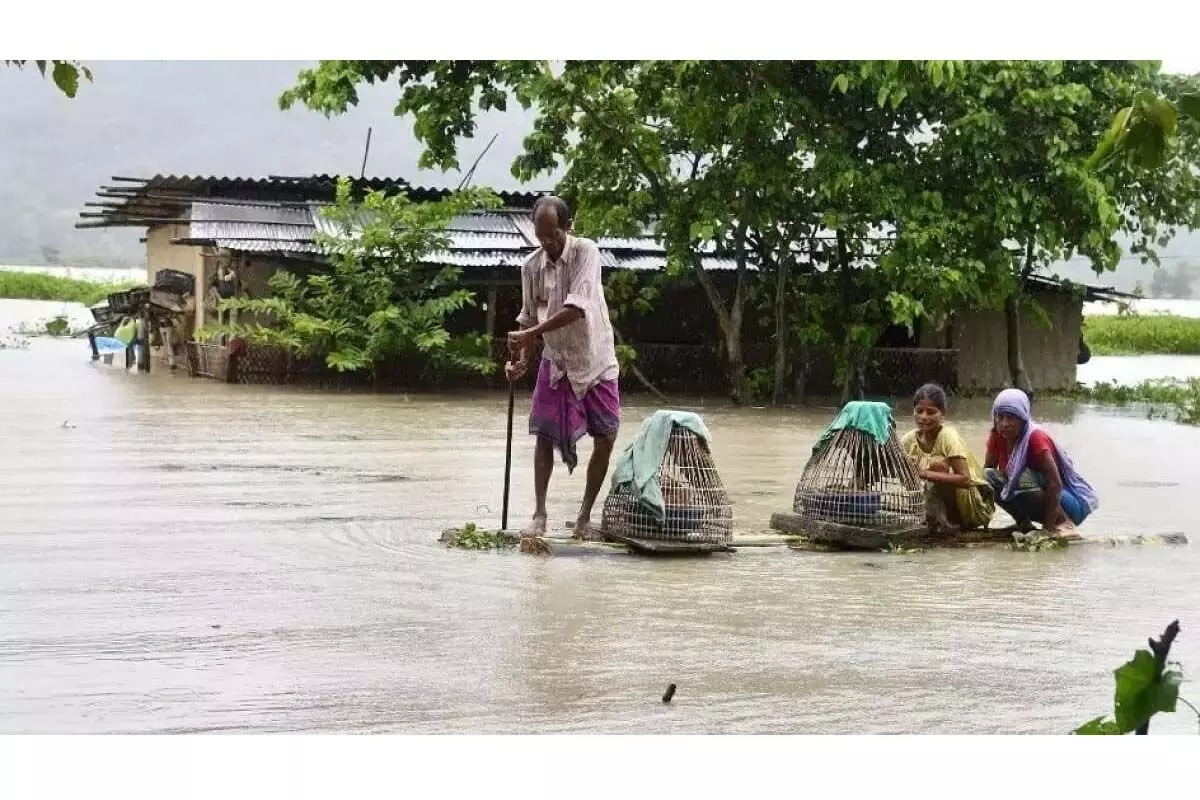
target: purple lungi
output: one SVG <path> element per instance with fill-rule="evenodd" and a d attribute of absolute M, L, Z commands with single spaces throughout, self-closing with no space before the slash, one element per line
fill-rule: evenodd
<path fill-rule="evenodd" d="M 592 386 L 581 399 L 576 396 L 568 379 L 564 376 L 553 386 L 550 382 L 550 362 L 544 358 L 540 365 L 533 395 L 529 427 L 530 434 L 547 438 L 557 446 L 564 464 L 572 471 L 577 465 L 576 443 L 586 433 L 594 438 L 599 437 L 616 436 L 619 430 L 620 408 L 618 380 L 601 381 Z"/>

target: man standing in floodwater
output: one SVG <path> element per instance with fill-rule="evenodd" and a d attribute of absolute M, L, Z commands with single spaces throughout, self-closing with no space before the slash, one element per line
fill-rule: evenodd
<path fill-rule="evenodd" d="M 522 534 L 529 537 L 545 534 L 547 522 L 546 498 L 556 447 L 571 473 L 577 464 L 576 442 L 586 433 L 593 438 L 594 448 L 588 467 L 584 495 L 575 527 L 576 538 L 598 539 L 591 527 L 592 510 L 606 475 L 619 426 L 620 406 L 614 336 L 602 287 L 600 255 L 596 242 L 571 235 L 573 216 L 568 204 L 556 196 L 539 197 L 533 208 L 534 231 L 541 246 L 521 267 L 522 309 L 517 319 L 520 329 L 508 334 L 511 357 L 504 370 L 508 381 L 514 381 L 526 374 L 529 359 L 539 338 L 543 344 L 528 429 L 536 438 L 534 472 L 536 504 L 532 523 Z"/>

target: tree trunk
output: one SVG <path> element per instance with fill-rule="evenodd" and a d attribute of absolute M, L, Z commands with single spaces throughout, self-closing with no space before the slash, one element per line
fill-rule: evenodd
<path fill-rule="evenodd" d="M 840 319 L 839 324 L 842 343 L 841 354 L 841 365 L 843 369 L 842 406 L 852 400 L 862 399 L 861 355 L 857 344 L 850 339 L 851 320 L 850 316 L 853 297 L 853 278 L 850 268 L 848 249 L 844 232 L 838 229 L 836 236 L 839 288 Z"/>
<path fill-rule="evenodd" d="M 736 405 L 743 404 L 745 397 L 745 389 L 746 367 L 742 347 L 740 326 L 725 332 L 725 337 L 730 385 L 730 401 Z"/>
<path fill-rule="evenodd" d="M 1032 396 L 1033 388 L 1025 368 L 1021 346 L 1020 323 L 1020 295 L 1019 290 L 1009 295 L 1005 302 L 1005 315 L 1007 339 L 1007 356 L 1010 379 L 1013 386 Z"/>
<path fill-rule="evenodd" d="M 809 364 L 809 346 L 807 340 L 801 340 L 798 347 L 796 363 L 796 367 L 794 375 L 795 379 L 795 399 L 798 404 L 803 404 L 806 399 L 806 381 Z"/>
<path fill-rule="evenodd" d="M 780 257 L 777 269 L 775 308 L 775 356 L 772 405 L 781 405 L 786 399 L 785 385 L 788 375 L 788 335 L 787 294 L 790 259 Z"/>
<path fill-rule="evenodd" d="M 1026 243 L 1025 260 L 1020 273 L 1017 288 L 1005 300 L 1005 313 L 1008 369 L 1012 385 L 1032 397 L 1033 387 L 1024 365 L 1020 331 L 1020 302 L 1025 289 L 1026 278 L 1031 274 L 1034 264 L 1034 247 L 1032 238 Z"/>
<path fill-rule="evenodd" d="M 736 405 L 742 405 L 745 395 L 745 365 L 742 347 L 742 330 L 745 290 L 746 258 L 745 245 L 746 227 L 743 222 L 734 234 L 734 244 L 737 264 L 736 285 L 730 307 L 726 308 L 725 303 L 713 281 L 704 269 L 700 253 L 692 252 L 692 266 L 697 279 L 709 300 L 717 318 L 728 360 L 729 394 L 730 400 Z"/>
<path fill-rule="evenodd" d="M 866 356 L 869 351 L 864 350 L 854 343 L 847 343 L 843 350 L 843 359 L 845 366 L 845 373 L 841 401 L 841 406 L 851 401 L 864 399 L 864 388 L 865 380 L 864 373 Z"/>

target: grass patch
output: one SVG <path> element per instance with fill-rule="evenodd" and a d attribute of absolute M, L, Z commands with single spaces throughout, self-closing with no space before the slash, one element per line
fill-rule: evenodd
<path fill-rule="evenodd" d="M 1089 316 L 1084 319 L 1083 328 L 1084 339 L 1094 355 L 1126 355 L 1149 354 L 1200 355 L 1200 319 L 1166 315 L 1123 315 L 1119 316 Z"/>
<path fill-rule="evenodd" d="M 1089 387 L 1080 386 L 1068 394 L 1073 399 L 1100 404 L 1121 406 L 1140 405 L 1148 407 L 1150 417 L 1170 418 L 1185 424 L 1200 425 L 1200 378 L 1181 380 L 1167 378 L 1147 381 L 1132 385 L 1120 385 L 1115 383 L 1101 382 Z"/>
<path fill-rule="evenodd" d="M 86 305 L 92 305 L 106 298 L 109 293 L 128 289 L 138 284 L 130 282 L 99 282 L 34 273 L 0 271 L 0 298 L 8 299 L 40 300 L 82 303 Z"/>

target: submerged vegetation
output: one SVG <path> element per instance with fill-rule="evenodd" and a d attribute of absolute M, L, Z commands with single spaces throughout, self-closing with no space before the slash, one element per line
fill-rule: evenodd
<path fill-rule="evenodd" d="M 1200 377 L 1183 380 L 1166 378 L 1144 381 L 1138 384 L 1126 386 L 1110 382 L 1100 382 L 1090 387 L 1078 386 L 1070 395 L 1073 399 L 1101 404 L 1123 406 L 1138 405 L 1147 407 L 1149 418 L 1166 418 L 1190 425 L 1200 425 Z"/>
<path fill-rule="evenodd" d="M 1068 541 L 1064 538 L 1039 531 L 1033 531 L 1026 533 L 1014 532 L 1011 549 L 1022 552 L 1036 552 L 1065 549 L 1068 545 Z"/>
<path fill-rule="evenodd" d="M 494 531 L 488 531 L 478 528 L 475 523 L 467 523 L 461 528 L 448 531 L 444 535 L 443 539 L 447 547 L 460 549 L 479 550 L 505 549 L 515 547 L 518 543 L 512 539 Z"/>
<path fill-rule="evenodd" d="M 1124 355 L 1147 354 L 1200 355 L 1200 319 L 1166 315 L 1133 315 L 1093 316 L 1086 318 L 1084 325 L 1084 338 L 1093 355 Z"/>
<path fill-rule="evenodd" d="M 40 300 L 68 302 L 76 302 L 91 306 L 106 298 L 110 293 L 127 289 L 135 285 L 129 282 L 101 282 L 36 273 L 0 271 L 0 298 L 7 299 Z"/>
<path fill-rule="evenodd" d="M 11 333 L 21 337 L 37 337 L 41 336 L 62 337 L 72 337 L 81 335 L 86 332 L 87 328 L 72 328 L 69 318 L 64 314 L 58 314 L 53 317 L 41 319 L 33 322 L 26 322 L 12 328 Z"/>

